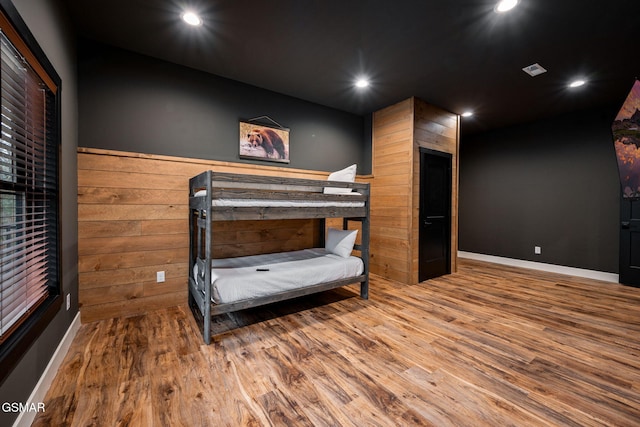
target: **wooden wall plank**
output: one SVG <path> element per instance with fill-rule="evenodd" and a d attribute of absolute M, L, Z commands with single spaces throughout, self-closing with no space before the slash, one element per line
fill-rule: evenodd
<path fill-rule="evenodd" d="M 142 297 L 144 293 L 144 288 L 142 283 L 138 283 L 128 284 L 113 284 L 107 287 L 91 288 L 83 287 L 80 292 L 83 304 L 87 306 L 92 306 L 137 298 Z"/>
<path fill-rule="evenodd" d="M 100 304 L 91 305 L 87 304 L 81 307 L 81 319 L 83 323 L 93 322 L 99 320 L 122 317 L 128 317 L 157 310 L 163 308 L 184 304 L 187 299 L 187 289 L 185 285 L 183 290 L 176 292 L 164 293 L 160 295 L 155 295 L 138 298 L 126 299 Z"/>
<path fill-rule="evenodd" d="M 149 265 L 162 265 L 180 263 L 188 258 L 188 246 L 180 248 L 174 248 L 155 250 L 139 250 L 131 252 L 124 252 L 120 250 L 113 253 L 96 253 L 84 254 L 79 262 L 78 268 L 80 273 L 105 270 L 114 270 L 138 267 Z"/>
<path fill-rule="evenodd" d="M 188 265 L 188 259 L 179 263 L 152 265 L 147 265 L 139 267 L 123 268 L 112 270 L 104 270 L 88 272 L 83 273 L 79 278 L 80 288 L 83 290 L 103 287 L 107 288 L 114 285 L 133 284 L 149 281 L 156 282 L 156 271 L 164 271 L 167 279 L 171 278 L 186 277 Z"/>
<path fill-rule="evenodd" d="M 371 202 L 372 207 L 376 207 L 381 206 L 381 207 L 388 206 L 393 206 L 400 210 L 405 210 L 409 205 L 409 194 L 405 195 L 399 194 L 401 195 L 389 196 L 376 196 L 376 200 Z"/>
<path fill-rule="evenodd" d="M 141 222 L 141 234 L 145 235 L 166 234 L 182 234 L 188 232 L 188 219 L 177 219 L 175 220 L 147 220 Z"/>
<path fill-rule="evenodd" d="M 106 187 L 119 188 L 160 190 L 174 190 L 179 191 L 184 190 L 184 178 L 158 173 L 138 173 L 97 170 L 92 170 L 78 169 L 78 181 L 83 183 L 83 187 Z M 156 169 L 157 172 L 163 169 Z"/>
<path fill-rule="evenodd" d="M 83 221 L 78 223 L 78 233 L 85 238 L 100 237 L 105 235 L 114 236 L 136 236 L 141 234 L 141 221 L 130 220 L 132 221 Z"/>
<path fill-rule="evenodd" d="M 78 215 L 87 221 L 111 221 L 134 220 L 176 220 L 183 219 L 188 216 L 188 204 L 176 205 L 120 205 L 78 204 Z"/>
<path fill-rule="evenodd" d="M 136 205 L 167 204 L 183 204 L 185 199 L 185 194 L 184 189 L 178 190 L 156 189 L 140 189 L 122 188 L 100 187 L 85 187 L 78 190 L 78 201 L 84 204 L 132 204 Z"/>
<path fill-rule="evenodd" d="M 184 235 L 170 234 L 166 235 L 130 236 L 120 237 L 110 237 L 106 235 L 102 237 L 83 238 L 79 239 L 78 250 L 80 256 L 100 254 L 126 253 L 136 251 L 152 251 L 170 248 L 184 248 L 188 247 L 188 240 L 184 240 Z"/>

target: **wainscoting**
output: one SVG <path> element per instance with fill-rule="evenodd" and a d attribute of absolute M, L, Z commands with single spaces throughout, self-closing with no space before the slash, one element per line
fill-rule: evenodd
<path fill-rule="evenodd" d="M 80 148 L 78 152 L 78 180 L 79 298 L 82 323 L 103 319 L 142 314 L 148 311 L 186 303 L 188 276 L 188 179 L 207 169 L 225 172 L 317 179 L 325 179 L 329 173 L 259 165 L 200 160 L 104 150 Z M 291 221 L 241 221 L 216 223 L 216 241 L 213 255 L 218 258 L 301 249 L 313 246 L 318 240 L 317 222 L 312 220 L 295 220 Z M 157 271 L 164 271 L 166 280 L 162 283 L 155 282 Z"/>

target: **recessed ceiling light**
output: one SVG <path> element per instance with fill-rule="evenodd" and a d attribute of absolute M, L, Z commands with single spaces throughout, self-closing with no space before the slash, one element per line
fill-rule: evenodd
<path fill-rule="evenodd" d="M 469 117 L 473 116 L 473 112 L 470 111 L 466 111 L 461 114 L 462 117 Z"/>
<path fill-rule="evenodd" d="M 368 80 L 364 78 L 360 78 L 355 82 L 355 86 L 358 88 L 365 88 L 369 86 L 369 82 Z"/>
<path fill-rule="evenodd" d="M 202 19 L 195 13 L 191 11 L 185 11 L 182 15 L 182 19 L 188 24 L 194 26 L 198 26 L 202 25 Z"/>
<path fill-rule="evenodd" d="M 570 88 L 576 88 L 582 86 L 586 84 L 586 81 L 584 80 L 576 80 L 572 82 L 569 85 Z"/>
<path fill-rule="evenodd" d="M 498 13 L 503 13 L 508 11 L 512 9 L 518 4 L 518 0 L 502 0 L 496 5 L 495 10 Z"/>

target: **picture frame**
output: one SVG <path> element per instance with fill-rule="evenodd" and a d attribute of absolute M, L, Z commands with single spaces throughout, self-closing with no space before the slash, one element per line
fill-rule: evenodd
<path fill-rule="evenodd" d="M 618 113 L 612 125 L 612 129 L 622 191 L 622 197 L 625 199 L 640 199 L 640 80 L 636 80 Z"/>
<path fill-rule="evenodd" d="M 289 140 L 290 129 L 278 126 L 267 125 L 263 123 L 258 123 L 253 120 L 239 120 L 239 158 L 244 159 L 259 160 L 272 162 L 285 163 L 290 163 L 289 149 L 290 147 Z"/>

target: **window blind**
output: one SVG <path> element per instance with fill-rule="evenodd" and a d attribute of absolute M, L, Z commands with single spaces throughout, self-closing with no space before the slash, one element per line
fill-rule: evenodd
<path fill-rule="evenodd" d="M 49 295 L 49 283 L 57 283 L 57 167 L 58 149 L 55 138 L 54 97 L 51 91 L 2 31 L 0 37 L 0 264 L 1 289 L 0 310 L 0 343 L 4 342 L 10 335 Z"/>

